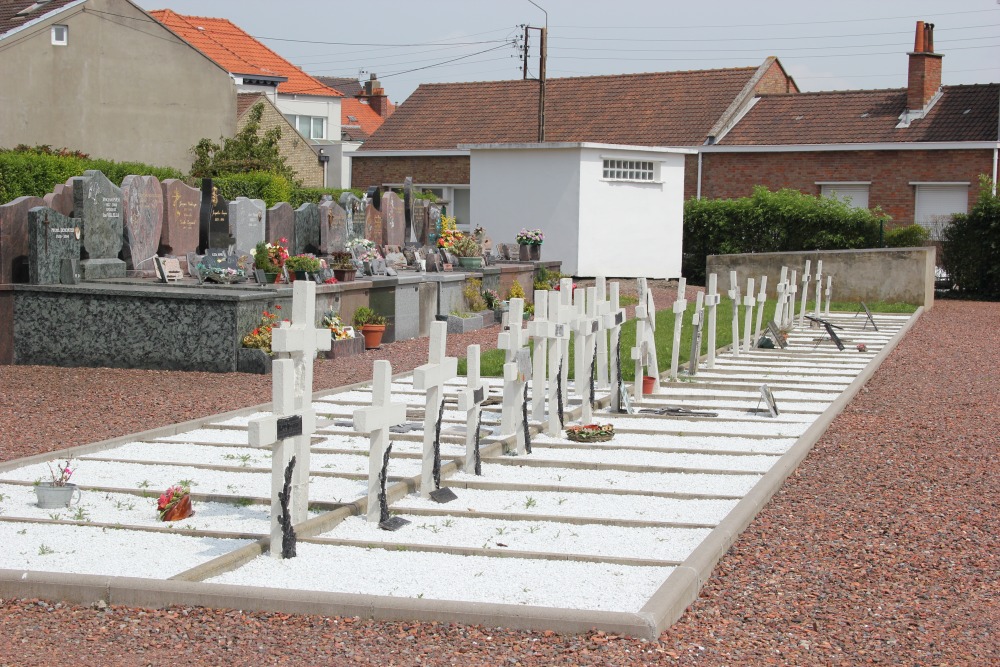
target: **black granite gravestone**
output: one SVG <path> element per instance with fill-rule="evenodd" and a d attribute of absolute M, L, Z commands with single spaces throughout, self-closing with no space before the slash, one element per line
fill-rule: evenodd
<path fill-rule="evenodd" d="M 36 285 L 58 284 L 62 281 L 63 259 L 78 260 L 81 252 L 81 228 L 79 219 L 68 217 L 46 207 L 35 207 L 28 211 L 29 246 L 28 250 L 29 282 Z"/>

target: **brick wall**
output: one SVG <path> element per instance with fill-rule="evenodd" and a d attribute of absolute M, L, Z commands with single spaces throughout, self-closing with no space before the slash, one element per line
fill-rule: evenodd
<path fill-rule="evenodd" d="M 777 61 L 774 61 L 753 90 L 757 95 L 768 94 L 776 94 L 798 92 L 798 89 L 793 80 L 785 72 Z"/>
<path fill-rule="evenodd" d="M 969 209 L 973 206 L 978 196 L 978 175 L 992 173 L 992 152 L 988 150 L 907 150 L 903 151 L 856 151 L 777 153 L 708 153 L 703 155 L 702 198 L 736 198 L 750 195 L 755 185 L 763 185 L 771 189 L 792 188 L 817 196 L 821 191 L 817 181 L 871 181 L 869 192 L 869 207 L 879 206 L 892 217 L 894 226 L 910 224 L 914 218 L 915 189 L 911 181 L 969 181 Z M 697 162 L 689 160 L 687 166 L 685 197 L 693 196 L 695 190 L 691 185 L 691 172 L 697 173 Z"/>
<path fill-rule="evenodd" d="M 468 184 L 470 180 L 470 158 L 466 156 L 379 157 L 362 157 L 364 153 L 354 153 L 352 157 L 352 187 L 365 189 L 373 185 L 381 185 L 385 183 L 402 183 L 407 176 L 412 176 L 415 184 Z"/>
<path fill-rule="evenodd" d="M 279 149 L 282 156 L 286 158 L 287 163 L 306 187 L 323 187 L 323 170 L 317 156 L 304 138 L 299 135 L 278 110 L 271 104 L 265 101 L 261 122 L 261 133 L 277 126 L 281 129 L 281 137 L 279 141 Z M 243 128 L 249 115 L 249 109 L 237 120 L 237 132 Z"/>

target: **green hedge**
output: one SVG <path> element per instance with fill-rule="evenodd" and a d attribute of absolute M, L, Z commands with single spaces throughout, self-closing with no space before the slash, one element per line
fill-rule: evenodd
<path fill-rule="evenodd" d="M 772 192 L 759 185 L 750 197 L 735 199 L 691 199 L 685 203 L 683 274 L 696 284 L 704 281 L 706 257 L 712 254 L 723 254 L 878 247 L 880 224 L 891 219 L 879 210 L 857 209 L 838 199 L 817 197 L 788 189 Z"/>
<path fill-rule="evenodd" d="M 55 185 L 64 183 L 71 177 L 82 175 L 84 171 L 92 169 L 101 170 L 113 183 L 120 184 L 126 175 L 154 175 L 161 180 L 168 178 L 181 178 L 182 174 L 174 169 L 157 167 L 135 162 L 117 162 L 70 155 L 63 155 L 13 150 L 0 150 L 0 205 L 21 196 L 34 196 L 41 197 L 52 191 Z"/>
<path fill-rule="evenodd" d="M 967 295 L 993 299 L 1000 298 L 1000 198 L 991 192 L 992 184 L 987 178 L 981 178 L 981 190 L 976 204 L 968 214 L 960 214 L 953 216 L 952 222 L 944 228 L 942 235 L 942 261 L 957 291 Z"/>
<path fill-rule="evenodd" d="M 929 239 L 929 231 L 924 227 L 917 224 L 913 224 L 907 226 L 889 229 L 885 230 L 884 239 L 886 247 L 898 248 L 919 247 L 924 245 Z"/>

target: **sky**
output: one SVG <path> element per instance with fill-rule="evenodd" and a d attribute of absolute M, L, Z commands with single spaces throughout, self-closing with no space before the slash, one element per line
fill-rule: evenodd
<path fill-rule="evenodd" d="M 908 51 L 912 51 L 916 20 L 934 23 L 934 51 L 944 54 L 942 83 L 949 85 L 1000 81 L 1000 0 L 791 0 L 599 0 L 393 0 L 367 0 L 363 3 L 316 0 L 136 0 L 146 10 L 169 8 L 180 14 L 226 18 L 310 74 L 367 78 L 375 72 L 393 103 L 403 102 L 420 83 L 522 79 L 523 26 L 548 27 L 547 77 L 758 66 L 767 56 L 777 56 L 803 91 L 838 90 L 906 87 Z M 529 78 L 538 76 L 538 31 L 529 31 L 528 56 Z"/>

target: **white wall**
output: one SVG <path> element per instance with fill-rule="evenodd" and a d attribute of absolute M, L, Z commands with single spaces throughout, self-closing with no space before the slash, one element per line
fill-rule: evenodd
<path fill-rule="evenodd" d="M 523 228 L 540 228 L 546 235 L 541 251 L 543 259 L 563 260 L 563 272 L 575 274 L 577 269 L 580 174 L 579 148 L 566 149 L 470 150 L 470 177 L 471 191 L 470 222 L 472 226 L 481 225 L 494 243 L 514 243 L 517 232 Z"/>
<path fill-rule="evenodd" d="M 276 102 L 276 106 L 283 115 L 323 116 L 327 118 L 326 127 L 326 140 L 338 140 L 341 136 L 341 105 L 340 98 L 330 97 L 288 95 L 279 93 Z"/>

